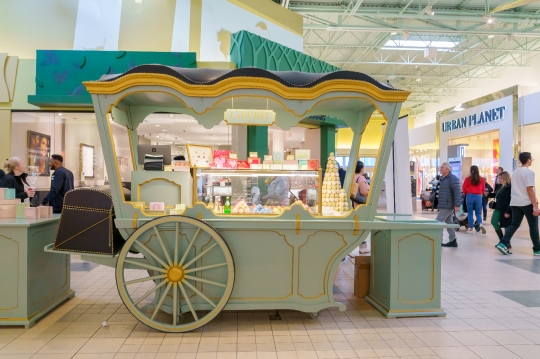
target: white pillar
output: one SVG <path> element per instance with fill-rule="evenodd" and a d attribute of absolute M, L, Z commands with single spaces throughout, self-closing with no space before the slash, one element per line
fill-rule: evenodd
<path fill-rule="evenodd" d="M 231 150 L 238 155 L 238 159 L 246 159 L 248 154 L 247 147 L 247 126 L 238 125 L 229 126 L 231 133 Z"/>
<path fill-rule="evenodd" d="M 410 175 L 409 152 L 408 125 L 408 117 L 404 117 L 399 120 L 396 129 L 396 133 L 385 176 L 385 186 L 387 206 L 388 213 L 408 214 L 412 214 L 412 197 Z"/>
<path fill-rule="evenodd" d="M 272 131 L 272 154 L 279 152 L 283 155 L 285 148 L 285 141 L 286 135 L 285 131 L 284 131 L 280 129 L 275 129 L 277 130 Z"/>

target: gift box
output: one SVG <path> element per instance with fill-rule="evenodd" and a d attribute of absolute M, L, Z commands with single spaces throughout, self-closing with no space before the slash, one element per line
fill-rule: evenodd
<path fill-rule="evenodd" d="M 256 170 L 262 170 L 264 165 L 262 164 L 251 164 L 250 167 L 251 169 Z M 268 166 L 269 168 L 269 165 L 265 165 Z"/>
<path fill-rule="evenodd" d="M 149 209 L 152 211 L 164 211 L 165 209 L 165 203 L 163 202 L 150 202 L 149 205 Z"/>
<path fill-rule="evenodd" d="M 270 164 L 270 169 L 273 170 L 283 170 L 283 165 L 281 164 Z"/>
<path fill-rule="evenodd" d="M 299 165 L 297 164 L 283 164 L 283 170 L 290 170 L 294 171 L 299 170 Z"/>
<path fill-rule="evenodd" d="M 229 158 L 226 163 L 226 164 L 225 168 L 237 169 L 238 167 L 238 161 L 237 159 L 233 159 Z"/>
<path fill-rule="evenodd" d="M 284 164 L 291 164 L 298 165 L 299 163 L 299 161 L 297 160 L 286 160 L 285 159 Z"/>
<path fill-rule="evenodd" d="M 261 164 L 261 159 L 257 157 L 249 157 L 248 160 L 247 160 L 250 165 L 255 164 Z"/>
<path fill-rule="evenodd" d="M 272 160 L 265 160 L 264 159 L 263 164 L 269 164 L 270 165 L 274 163 Z"/>
<path fill-rule="evenodd" d="M 20 199 L 14 198 L 16 199 L 0 199 L 0 205 L 16 205 L 21 203 Z"/>
<path fill-rule="evenodd" d="M 262 169 L 265 170 L 269 170 L 271 165 L 269 164 L 262 164 Z"/>
<path fill-rule="evenodd" d="M 14 188 L 4 188 L 3 191 L 3 199 L 7 199 L 7 200 L 11 199 L 15 199 L 16 198 L 15 195 L 16 195 L 15 190 Z"/>
<path fill-rule="evenodd" d="M 27 219 L 37 219 L 38 217 L 38 212 L 37 208 L 39 207 L 27 207 L 25 208 L 24 209 L 24 218 Z"/>
<path fill-rule="evenodd" d="M 49 208 L 53 208 L 49 206 L 38 206 L 40 207 L 36 207 L 38 212 L 38 218 L 49 218 Z"/>
<path fill-rule="evenodd" d="M 300 160 L 298 161 L 299 169 L 302 170 L 307 170 L 308 168 L 308 161 L 306 160 Z"/>
<path fill-rule="evenodd" d="M 309 159 L 308 162 L 308 169 L 311 170 L 319 170 L 320 166 L 320 161 L 316 159 Z"/>
<path fill-rule="evenodd" d="M 250 165 L 247 160 L 238 160 L 237 163 L 237 168 L 240 169 L 250 169 Z"/>
<path fill-rule="evenodd" d="M 5 206 L 0 206 L 0 218 L 16 218 L 16 205 L 7 205 Z"/>
<path fill-rule="evenodd" d="M 27 203 L 19 203 L 15 205 L 16 209 L 16 218 L 22 219 L 25 218 L 25 208 L 29 207 L 25 204 Z"/>
<path fill-rule="evenodd" d="M 264 157 L 264 161 L 273 161 L 273 159 L 272 155 L 265 155 Z"/>
<path fill-rule="evenodd" d="M 213 154 L 214 159 L 212 163 L 210 163 L 210 167 L 217 168 L 231 168 L 229 162 L 230 157 L 229 157 L 232 152 L 231 150 L 215 150 L 214 149 Z"/>

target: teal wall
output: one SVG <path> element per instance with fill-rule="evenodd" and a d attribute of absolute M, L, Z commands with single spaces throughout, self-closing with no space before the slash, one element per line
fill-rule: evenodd
<path fill-rule="evenodd" d="M 155 52 L 117 51 L 89 51 L 67 50 L 38 50 L 36 56 L 36 74 L 35 81 L 36 95 L 28 95 L 28 102 L 38 106 L 83 106 L 87 107 L 92 105 L 91 97 L 81 82 L 98 80 L 102 75 L 108 74 L 123 73 L 136 66 L 144 64 L 160 64 L 177 67 L 196 68 L 196 53 Z"/>
<path fill-rule="evenodd" d="M 264 159 L 264 155 L 268 155 L 268 127 L 264 126 L 248 126 L 247 133 L 247 141 L 248 157 L 250 152 L 258 152 L 258 157 L 262 160 Z"/>

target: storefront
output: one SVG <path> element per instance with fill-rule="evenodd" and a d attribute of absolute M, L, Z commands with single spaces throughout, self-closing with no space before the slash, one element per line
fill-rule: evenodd
<path fill-rule="evenodd" d="M 441 162 L 448 161 L 453 165 L 455 174 L 463 180 L 469 173 L 469 166 L 474 165 L 479 166 L 480 174 L 488 179 L 488 183 L 492 184 L 496 173 L 496 169 L 500 166 L 510 171 L 514 169 L 514 148 L 518 145 L 517 110 L 517 86 L 465 104 L 443 111 L 438 121 L 440 157 Z"/>
<path fill-rule="evenodd" d="M 437 129 L 435 123 L 415 128 L 409 131 L 409 141 L 410 171 L 411 179 L 416 190 L 416 195 L 420 196 L 422 191 L 431 189 L 431 183 L 438 173 L 438 147 L 436 141 L 436 133 Z"/>

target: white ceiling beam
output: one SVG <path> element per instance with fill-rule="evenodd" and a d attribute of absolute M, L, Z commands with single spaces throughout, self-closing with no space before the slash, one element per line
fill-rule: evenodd
<path fill-rule="evenodd" d="M 535 3 L 540 2 L 540 0 L 520 0 L 516 1 L 513 1 L 507 4 L 505 4 L 501 5 L 490 11 L 488 12 L 491 13 L 491 14 L 511 9 L 518 7 L 526 6 Z"/>
<path fill-rule="evenodd" d="M 540 53 L 540 47 L 537 49 L 521 49 L 517 48 L 509 49 L 500 49 L 492 47 L 486 48 L 467 48 L 455 47 L 451 49 L 438 47 L 434 47 L 430 46 L 430 48 L 435 48 L 443 51 L 449 53 L 460 53 L 464 51 L 478 52 L 478 51 L 501 52 L 506 53 L 510 51 L 517 52 L 523 52 Z M 376 45 L 362 45 L 340 44 L 324 44 L 308 43 L 304 43 L 304 48 L 308 48 L 327 47 L 331 48 L 360 49 L 367 49 L 371 48 Z M 382 51 L 424 51 L 424 48 L 419 48 L 416 50 L 409 50 L 410 48 L 404 46 L 407 50 L 400 48 L 402 47 L 397 47 Z"/>
<path fill-rule="evenodd" d="M 389 65 L 412 66 L 424 66 L 447 67 L 467 67 L 465 66 L 476 68 L 485 67 L 522 68 L 529 68 L 526 66 L 517 66 L 514 64 L 509 64 L 507 65 L 503 64 L 499 65 L 485 64 L 475 64 L 453 63 L 431 62 L 404 62 L 364 61 L 335 61 L 326 59 L 322 61 L 325 61 L 329 63 L 338 65 L 347 64 L 351 64 L 360 63 L 364 65 Z"/>

